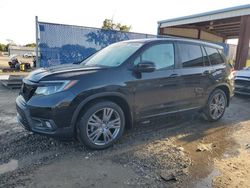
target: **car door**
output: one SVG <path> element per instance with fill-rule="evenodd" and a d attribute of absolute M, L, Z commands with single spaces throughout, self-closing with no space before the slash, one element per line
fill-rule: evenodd
<path fill-rule="evenodd" d="M 208 72 L 207 73 L 208 77 L 207 82 L 208 83 L 207 88 L 207 93 L 209 96 L 210 92 L 214 89 L 214 86 L 219 84 L 220 83 L 224 83 L 225 81 L 224 79 L 226 78 L 228 73 L 227 72 L 226 62 L 221 55 L 218 49 L 213 47 L 208 46 L 204 46 L 205 51 L 207 56 L 209 60 L 211 65 L 208 70 L 210 71 Z"/>
<path fill-rule="evenodd" d="M 170 43 L 166 43 L 154 44 L 149 46 L 138 55 L 133 62 L 133 66 L 137 66 L 136 65 L 141 62 L 146 61 L 154 62 L 156 67 L 155 71 L 148 73 L 133 73 L 134 77 L 133 81 L 130 82 L 131 87 L 133 87 L 134 92 L 134 96 L 135 112 L 137 117 L 144 118 L 165 114 L 177 110 L 176 101 L 178 101 L 179 79 L 176 75 L 174 70 L 175 64 L 175 59 L 174 44 L 169 42 Z"/>
<path fill-rule="evenodd" d="M 180 94 L 179 99 L 180 104 L 183 110 L 193 109 L 201 106 L 204 100 L 206 94 L 206 90 L 210 83 L 209 79 L 209 75 L 211 71 L 211 67 L 209 66 L 209 62 L 207 58 L 204 54 L 205 53 L 203 47 L 200 45 L 195 43 L 181 42 L 177 42 L 178 56 L 178 63 L 179 67 L 176 69 L 176 73 L 181 77 L 181 90 Z"/>

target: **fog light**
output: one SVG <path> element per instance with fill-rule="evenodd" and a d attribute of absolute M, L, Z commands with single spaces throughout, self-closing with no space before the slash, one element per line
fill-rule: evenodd
<path fill-rule="evenodd" d="M 52 131 L 56 129 L 56 127 L 53 121 L 51 120 L 47 120 L 35 118 L 32 118 L 33 122 L 33 128 L 40 130 L 48 131 Z"/>

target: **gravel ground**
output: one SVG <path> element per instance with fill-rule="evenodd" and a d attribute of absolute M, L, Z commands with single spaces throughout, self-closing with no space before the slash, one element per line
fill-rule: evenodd
<path fill-rule="evenodd" d="M 126 131 L 122 138 L 117 144 L 110 148 L 102 151 L 96 151 L 88 150 L 82 146 L 76 141 L 62 141 L 38 135 L 28 132 L 18 125 L 15 119 L 16 113 L 14 101 L 18 94 L 18 90 L 9 90 L 0 85 L 0 187 L 194 187 L 220 185 L 214 179 L 220 173 L 213 173 L 220 167 L 219 163 L 226 156 L 227 158 L 239 155 L 237 140 L 232 139 L 232 133 L 241 128 L 236 125 L 241 122 L 245 122 L 245 126 L 250 125 L 249 120 L 249 110 L 250 98 L 234 98 L 223 119 L 216 123 L 209 123 L 203 120 L 199 114 L 190 114 L 180 115 L 173 117 L 155 120 L 147 124 L 140 124 L 131 130 Z M 214 160 L 216 160 L 216 169 L 214 166 Z"/>

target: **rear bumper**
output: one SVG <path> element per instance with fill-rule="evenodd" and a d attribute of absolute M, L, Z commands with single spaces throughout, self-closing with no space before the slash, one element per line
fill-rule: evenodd
<path fill-rule="evenodd" d="M 74 129 L 71 127 L 58 127 L 53 119 L 48 119 L 42 118 L 32 117 L 30 112 L 33 107 L 28 105 L 24 99 L 21 95 L 19 95 L 16 100 L 17 118 L 18 121 L 20 125 L 24 127 L 26 130 L 34 132 L 40 134 L 61 138 L 72 138 L 74 135 Z"/>

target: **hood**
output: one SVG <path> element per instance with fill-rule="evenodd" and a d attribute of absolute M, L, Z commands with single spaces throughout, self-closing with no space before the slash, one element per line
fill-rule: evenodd
<path fill-rule="evenodd" d="M 248 69 L 236 71 L 236 79 L 238 77 L 242 77 L 249 78 L 250 80 L 250 70 L 248 67 Z"/>
<path fill-rule="evenodd" d="M 67 65 L 63 65 L 46 68 L 40 68 L 31 72 L 25 79 L 30 81 L 33 82 L 38 82 L 43 78 L 47 76 L 49 76 L 59 74 L 63 74 L 71 72 L 91 72 L 89 71 L 104 69 L 104 67 L 92 67 L 75 64 L 69 64 Z"/>

